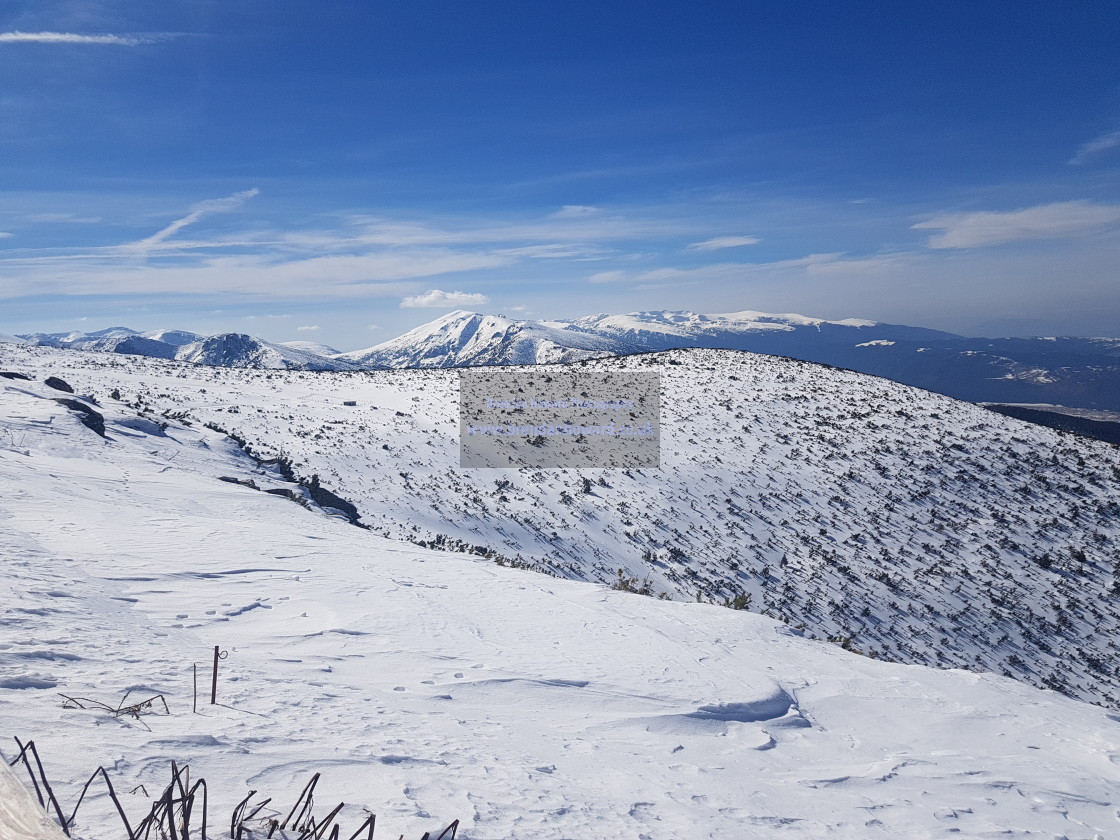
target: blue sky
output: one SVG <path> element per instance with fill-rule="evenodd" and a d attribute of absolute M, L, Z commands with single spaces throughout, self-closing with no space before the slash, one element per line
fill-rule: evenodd
<path fill-rule="evenodd" d="M 978 334 L 1120 335 L 1120 4 L 1107 2 L 675 2 L 410 1 L 180 0 L 170 5 L 137 0 L 11 0 L 0 7 L 0 333 L 123 326 L 249 332 L 274 340 L 317 339 L 348 350 L 375 344 L 455 307 L 542 319 L 650 309 L 795 312 L 829 318 L 870 318 Z"/>

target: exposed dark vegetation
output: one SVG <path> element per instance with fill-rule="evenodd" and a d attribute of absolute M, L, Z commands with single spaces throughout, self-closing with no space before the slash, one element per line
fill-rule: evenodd
<path fill-rule="evenodd" d="M 63 833 L 70 838 L 80 809 L 92 785 L 99 780 L 106 791 L 121 825 L 120 840 L 206 840 L 214 837 L 215 824 L 209 821 L 210 793 L 204 778 L 191 779 L 190 765 L 171 762 L 169 784 L 152 801 L 148 812 L 134 827 L 106 769 L 98 766 L 84 786 L 70 814 L 66 815 L 49 781 L 34 741 L 23 743 L 16 737 L 19 753 L 8 763 L 13 767 L 23 764 L 41 808 L 53 813 Z M 373 840 L 376 824 L 376 815 L 363 809 L 364 818 L 351 819 L 358 824 L 352 834 L 343 834 L 339 817 L 346 804 L 341 802 L 327 813 L 316 817 L 314 793 L 321 776 L 317 771 L 304 787 L 291 809 L 286 812 L 269 806 L 273 800 L 269 797 L 254 803 L 258 791 L 253 790 L 232 808 L 227 836 L 233 840 L 280 837 L 298 840 Z M 455 840 L 460 821 L 454 820 L 437 835 L 426 831 L 420 840 Z M 225 833 L 225 825 L 219 822 L 216 830 Z M 148 796 L 141 784 L 132 793 L 142 790 Z"/>

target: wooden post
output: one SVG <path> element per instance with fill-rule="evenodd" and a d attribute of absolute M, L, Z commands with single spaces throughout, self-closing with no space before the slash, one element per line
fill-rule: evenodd
<path fill-rule="evenodd" d="M 214 645 L 213 662 L 212 685 L 210 705 L 216 704 L 216 698 L 217 678 L 219 655 L 219 646 Z"/>

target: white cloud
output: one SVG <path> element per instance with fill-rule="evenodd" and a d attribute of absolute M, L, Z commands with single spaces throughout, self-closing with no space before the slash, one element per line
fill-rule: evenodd
<path fill-rule="evenodd" d="M 1096 138 L 1082 145 L 1068 163 L 1072 165 L 1081 165 L 1087 162 L 1097 154 L 1120 146 L 1120 130 Z"/>
<path fill-rule="evenodd" d="M 311 332 L 318 331 L 322 328 L 318 325 L 307 325 L 303 326 L 299 326 L 295 329 L 300 332 Z"/>
<path fill-rule="evenodd" d="M 41 295 L 68 296 L 104 295 L 114 297 L 172 295 L 213 296 L 253 303 L 258 312 L 273 301 L 391 299 L 405 307 L 481 308 L 490 300 L 468 290 L 477 272 L 548 263 L 548 283 L 585 276 L 578 263 L 593 259 L 602 271 L 589 279 L 596 284 L 664 283 L 668 287 L 693 284 L 734 285 L 737 278 L 782 268 L 774 263 L 765 269 L 747 264 L 705 269 L 692 276 L 671 268 L 658 269 L 655 255 L 633 252 L 634 242 L 701 241 L 713 230 L 712 219 L 680 219 L 666 215 L 663 208 L 621 216 L 521 221 L 506 219 L 450 217 L 423 221 L 340 214 L 326 217 L 335 223 L 290 230 L 237 227 L 216 234 L 202 232 L 206 224 L 184 230 L 209 214 L 234 210 L 258 193 L 249 190 L 187 207 L 190 211 L 153 234 L 135 234 L 126 243 L 82 248 L 4 249 L 0 252 L 0 301 Z M 841 272 L 842 266 L 817 266 L 812 270 Z"/>
<path fill-rule="evenodd" d="M 691 244 L 687 246 L 687 250 L 713 250 L 744 246 L 756 244 L 761 241 L 758 237 L 750 236 L 722 236 Z"/>
<path fill-rule="evenodd" d="M 14 31 L 0 33 L 0 43 L 34 43 L 137 46 L 167 40 L 173 36 L 168 33 L 136 35 L 120 35 L 108 34 L 86 35 L 74 33 L 54 32 L 29 32 Z"/>
<path fill-rule="evenodd" d="M 595 273 L 591 275 L 587 278 L 588 282 L 599 284 L 603 284 L 621 282 L 627 281 L 635 276 L 621 270 L 612 270 Z"/>
<path fill-rule="evenodd" d="M 79 216 L 73 213 L 41 213 L 27 217 L 27 221 L 35 223 L 59 223 L 82 224 L 94 224 L 102 222 L 102 217 L 98 216 Z"/>
<path fill-rule="evenodd" d="M 577 205 L 565 205 L 558 211 L 552 214 L 552 218 L 560 219 L 575 218 L 582 218 L 595 215 L 601 212 L 600 208 L 591 206 Z"/>
<path fill-rule="evenodd" d="M 877 255 L 865 257 L 849 257 L 841 253 L 818 253 L 790 259 L 761 263 L 720 263 L 684 269 L 673 267 L 664 267 L 641 271 L 628 271 L 616 270 L 596 273 L 586 278 L 588 282 L 600 284 L 613 283 L 687 285 L 711 283 L 729 285 L 749 279 L 786 277 L 833 276 L 860 276 L 883 275 L 911 264 L 919 257 L 915 254 L 905 253 Z"/>
<path fill-rule="evenodd" d="M 13 234 L 9 232 L 0 232 L 0 238 L 9 238 L 13 237 L 14 234 Z"/>
<path fill-rule="evenodd" d="M 602 248 L 566 243 L 553 243 L 500 249 L 494 252 L 515 257 L 520 257 L 538 259 L 560 259 L 591 260 L 602 259 L 607 254 L 612 253 Z"/>
<path fill-rule="evenodd" d="M 567 247 L 590 247 L 587 243 L 642 239 L 656 240 L 700 235 L 711 228 L 710 221 L 670 219 L 646 214 L 632 217 L 577 216 L 562 220 L 552 219 L 526 222 L 484 218 L 452 218 L 422 221 L 390 219 L 371 216 L 351 216 L 346 218 L 346 227 L 341 230 L 303 231 L 283 235 L 282 242 L 298 248 L 333 249 L 350 247 L 356 244 L 392 246 L 488 244 L 511 248 L 517 243 L 528 243 L 530 247 L 552 244 Z"/>
<path fill-rule="evenodd" d="M 424 293 L 404 298 L 400 304 L 400 308 L 453 308 L 463 306 L 476 306 L 483 305 L 489 302 L 489 298 L 482 294 L 460 292 L 447 292 L 440 290 L 430 290 Z"/>
<path fill-rule="evenodd" d="M 260 190 L 253 188 L 224 198 L 207 200 L 194 205 L 188 215 L 173 222 L 161 230 L 135 244 L 138 248 L 146 248 L 156 245 L 172 236 L 184 228 L 207 215 L 216 213 L 229 212 L 241 206 L 248 200 L 258 195 Z"/>
<path fill-rule="evenodd" d="M 966 249 L 1026 240 L 1069 237 L 1101 230 L 1120 223 L 1120 206 L 1098 204 L 1087 201 L 1069 201 L 1036 206 L 1009 212 L 985 211 L 946 214 L 912 225 L 914 229 L 942 230 L 942 233 L 930 237 L 928 247 L 938 249 Z"/>
<path fill-rule="evenodd" d="M 245 254 L 167 259 L 162 258 L 144 263 L 120 259 L 117 249 L 109 249 L 105 252 L 0 259 L 0 299 L 44 294 L 61 295 L 133 295 L 176 294 L 240 296 L 268 299 L 400 297 L 415 288 L 414 280 L 454 272 L 498 267 L 509 264 L 511 260 L 484 253 L 459 253 L 443 249 L 418 249 L 407 251 L 300 258 L 271 254 Z"/>

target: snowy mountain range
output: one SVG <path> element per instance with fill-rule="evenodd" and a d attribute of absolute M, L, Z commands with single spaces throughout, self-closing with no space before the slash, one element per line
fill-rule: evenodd
<path fill-rule="evenodd" d="M 94 332 L 48 333 L 29 334 L 19 338 L 36 345 L 97 352 L 115 353 L 185 361 L 205 365 L 239 368 L 322 370 L 347 370 L 356 368 L 344 360 L 332 360 L 318 352 L 319 348 L 329 350 L 325 345 L 312 345 L 315 349 L 305 348 L 305 342 L 278 344 L 244 334 L 231 333 L 212 336 L 204 336 L 183 330 L 159 330 L 142 333 L 123 327 L 114 327 Z"/>
<path fill-rule="evenodd" d="M 935 330 L 854 319 L 831 321 L 794 314 L 779 315 L 753 311 L 708 315 L 686 312 L 651 311 L 620 315 L 593 315 L 562 324 L 569 330 L 612 336 L 619 341 L 654 351 L 687 347 L 702 347 L 758 351 L 758 346 L 765 346 L 772 355 L 797 355 L 816 345 L 852 346 L 857 343 L 890 340 L 934 340 L 956 337 L 951 334 Z"/>
<path fill-rule="evenodd" d="M 181 359 L 209 365 L 279 369 L 338 370 L 390 368 L 452 368 L 476 366 L 559 363 L 688 347 L 741 350 L 813 361 L 857 370 L 970 401 L 1011 404 L 1046 404 L 1120 412 L 1120 338 L 966 338 L 935 330 L 854 319 L 831 321 L 792 314 L 778 315 L 750 311 L 713 315 L 660 311 L 590 316 L 570 321 L 528 321 L 456 310 L 382 344 L 358 351 L 331 353 L 329 347 L 302 342 L 275 344 L 236 333 L 208 338 L 180 331 L 145 333 L 119 328 L 90 333 L 32 334 L 23 338 L 43 345 Z"/>
<path fill-rule="evenodd" d="M 1111 837 L 1120 805 L 1120 725 L 1115 714 L 1072 697 L 1115 707 L 1120 460 L 1115 450 L 887 381 L 787 359 L 701 348 L 575 363 L 576 369 L 660 371 L 663 385 L 660 470 L 458 470 L 455 370 L 311 373 L 197 366 L 175 361 L 0 343 L 0 482 L 11 491 L 0 496 L 0 736 L 34 738 L 67 814 L 96 765 L 104 765 L 134 823 L 153 806 L 173 759 L 207 780 L 214 824 L 253 790 L 263 817 L 281 819 L 313 773 L 322 772 L 317 819 L 342 800 L 343 838 L 371 811 L 384 832 L 415 837 L 460 818 L 464 838 L 684 838 Z M 120 836 L 120 823 L 99 781 L 70 829 L 83 840 Z M 191 662 L 206 668 L 214 645 L 229 652 L 219 669 L 218 702 L 191 714 Z M 126 689 L 134 699 L 163 694 L 170 711 L 123 716 L 63 702 L 58 693 L 118 704 Z M 365 530 L 310 497 L 309 484 L 329 488 L 357 505 Z M 28 799 L 0 798 L 0 826 L 11 825 Z M 747 611 L 696 602 L 703 600 L 750 595 Z M 672 602 L 620 592 L 646 580 Z M 101 417 L 103 437 L 86 420 Z"/>
<path fill-rule="evenodd" d="M 936 330 L 853 319 L 830 321 L 793 314 L 778 315 L 749 311 L 718 315 L 658 311 L 616 315 L 596 315 L 569 321 L 520 321 L 455 311 L 390 342 L 342 357 L 386 367 L 461 367 L 485 364 L 519 364 L 575 360 L 692 347 L 739 350 L 781 356 L 845 367 L 975 402 L 1042 403 L 1120 411 L 1120 339 L 1058 338 L 1010 339 L 971 339 Z M 578 339 L 595 339 L 590 346 Z"/>

